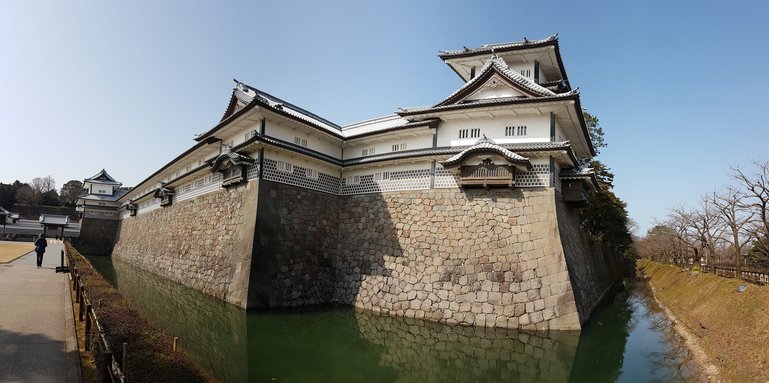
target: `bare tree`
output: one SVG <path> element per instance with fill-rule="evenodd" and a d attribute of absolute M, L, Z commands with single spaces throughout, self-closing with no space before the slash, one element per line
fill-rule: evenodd
<path fill-rule="evenodd" d="M 769 161 L 755 159 L 751 161 L 752 169 L 752 174 L 748 174 L 746 171 L 739 167 L 734 167 L 730 168 L 732 178 L 739 182 L 745 191 L 745 199 L 743 203 L 743 207 L 750 210 L 754 213 L 756 218 L 748 225 L 748 229 L 755 240 L 753 244 L 755 249 L 761 254 L 762 258 L 769 258 L 769 221 L 769 213 L 767 213 L 767 207 L 769 207 Z"/>
<path fill-rule="evenodd" d="M 667 225 L 658 223 L 652 228 L 648 230 L 645 237 L 636 244 L 636 249 L 641 257 L 660 262 L 676 263 L 681 253 L 682 247 L 679 242 L 675 230 Z"/>
<path fill-rule="evenodd" d="M 692 258 L 699 259 L 702 247 L 698 233 L 694 224 L 696 214 L 682 206 L 671 209 L 666 222 L 668 227 L 672 229 L 675 236 L 679 252 L 676 256 L 675 264 L 685 264 L 689 254 L 694 256 Z"/>
<path fill-rule="evenodd" d="M 43 178 L 37 177 L 32 180 L 32 187 L 34 191 L 40 194 L 44 194 L 51 190 L 55 190 L 55 182 L 53 178 L 49 175 Z"/>
<path fill-rule="evenodd" d="M 748 229 L 752 219 L 755 214 L 744 207 L 744 194 L 733 186 L 729 186 L 724 192 L 713 194 L 713 206 L 718 212 L 718 216 L 720 221 L 725 227 L 723 238 L 730 244 L 734 255 L 735 269 L 738 278 L 740 276 L 741 266 L 741 249 L 752 241 L 752 237 Z"/>

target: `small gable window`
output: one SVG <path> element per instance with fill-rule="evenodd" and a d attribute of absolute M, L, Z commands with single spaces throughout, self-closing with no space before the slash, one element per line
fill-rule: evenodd
<path fill-rule="evenodd" d="M 301 146 L 306 147 L 308 146 L 308 142 L 307 139 L 299 137 L 295 137 L 294 142 L 295 144 Z"/>
<path fill-rule="evenodd" d="M 474 128 L 472 129 L 461 129 L 459 132 L 459 138 L 461 139 L 474 138 L 479 138 L 480 136 L 480 128 Z"/>
<path fill-rule="evenodd" d="M 392 151 L 399 151 L 406 150 L 407 145 L 405 144 L 407 143 L 398 143 L 400 144 L 396 144 L 392 145 Z"/>

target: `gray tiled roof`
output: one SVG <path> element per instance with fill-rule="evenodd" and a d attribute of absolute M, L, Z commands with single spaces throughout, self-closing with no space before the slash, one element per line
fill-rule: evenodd
<path fill-rule="evenodd" d="M 462 109 L 478 107 L 524 103 L 528 103 L 544 101 L 550 101 L 570 98 L 580 93 L 576 89 L 565 93 L 548 96 L 527 98 L 513 97 L 500 98 L 477 100 L 463 103 L 437 106 L 427 106 L 408 108 L 398 112 L 399 115 L 404 116 L 430 112 L 446 111 L 458 109 Z"/>
<path fill-rule="evenodd" d="M 269 108 L 323 129 L 341 137 L 341 127 L 334 123 L 315 114 L 272 95 L 243 83 L 238 82 L 239 86 L 235 88 L 235 97 L 247 104 L 256 101 Z"/>
<path fill-rule="evenodd" d="M 395 152 L 349 159 L 342 162 L 344 166 L 358 165 L 383 161 L 393 160 L 405 158 L 447 155 L 454 155 L 473 147 L 471 146 L 460 146 L 456 147 L 445 147 L 429 148 Z M 562 150 L 571 151 L 571 147 L 569 143 L 565 141 L 563 142 L 522 143 L 510 144 L 501 144 L 497 146 L 508 151 L 515 152 L 523 151 L 528 152 Z"/>
<path fill-rule="evenodd" d="M 453 99 L 459 94 L 465 92 L 474 87 L 479 86 L 481 82 L 487 80 L 486 76 L 488 72 L 495 70 L 509 81 L 528 91 L 533 93 L 537 96 L 542 97 L 552 96 L 556 94 L 552 91 L 523 76 L 509 67 L 501 57 L 491 57 L 484 65 L 476 76 L 435 106 L 436 107 L 455 103 L 457 100 Z"/>
<path fill-rule="evenodd" d="M 528 169 L 532 168 L 529 160 L 505 148 L 498 145 L 488 138 L 484 137 L 468 148 L 442 162 L 443 166 L 454 166 L 459 164 L 466 156 L 477 153 L 493 152 L 503 157 L 511 163 L 524 165 Z"/>
<path fill-rule="evenodd" d="M 85 178 L 85 182 L 104 184 L 113 185 L 123 185 L 117 181 L 107 173 L 105 169 L 103 169 L 93 176 L 86 179 Z"/>
<path fill-rule="evenodd" d="M 88 200 L 99 201 L 114 202 L 124 195 L 128 193 L 128 190 L 118 189 L 114 191 L 113 195 L 104 195 L 88 193 L 82 195 L 77 198 Z"/>
<path fill-rule="evenodd" d="M 257 161 L 250 157 L 231 150 L 231 148 L 227 145 L 223 145 L 223 149 L 222 153 L 211 162 L 211 167 L 213 171 L 219 171 L 221 167 L 225 162 L 229 162 L 236 166 L 243 165 L 252 165 Z"/>
<path fill-rule="evenodd" d="M 530 40 L 526 39 L 518 41 L 492 44 L 486 44 L 478 48 L 465 48 L 461 50 L 440 51 L 439 57 L 443 58 L 449 58 L 453 56 L 459 56 L 478 53 L 491 53 L 496 50 L 502 50 L 522 47 L 526 47 L 532 45 L 538 45 L 556 41 L 558 35 L 557 33 L 542 40 Z"/>

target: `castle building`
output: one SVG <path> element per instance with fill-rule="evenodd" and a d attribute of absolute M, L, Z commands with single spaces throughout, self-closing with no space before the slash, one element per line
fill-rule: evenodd
<path fill-rule="evenodd" d="M 121 216 L 119 210 L 123 204 L 117 200 L 126 194 L 127 190 L 122 188 L 122 184 L 109 175 L 103 168 L 101 171 L 83 181 L 83 191 L 76 201 L 76 210 L 81 218 L 81 229 L 79 237 L 75 240 L 79 245 L 80 250 L 86 253 L 98 253 L 111 248 L 115 241 Z"/>
<path fill-rule="evenodd" d="M 577 329 L 618 277 L 616 259 L 580 234 L 576 210 L 588 203 L 589 192 L 597 187 L 595 176 L 584 166 L 595 154 L 584 119 L 578 91 L 572 88 L 565 72 L 556 35 L 543 40 L 528 40 L 439 53 L 439 57 L 464 80 L 464 85 L 434 105 L 399 110 L 391 115 L 342 126 L 238 80 L 219 124 L 196 137 L 194 145 L 126 193 L 110 194 L 120 185 L 103 171 L 85 182 L 90 193 L 83 197 L 84 221 L 101 213 L 100 207 L 112 207 L 119 217 L 113 256 L 246 308 L 299 306 L 330 302 L 348 304 L 377 312 L 460 324 L 538 329 Z"/>

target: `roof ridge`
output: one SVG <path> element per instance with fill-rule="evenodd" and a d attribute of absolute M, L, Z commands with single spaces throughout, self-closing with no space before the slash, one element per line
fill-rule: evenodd
<path fill-rule="evenodd" d="M 255 92 L 257 97 L 253 98 L 268 98 L 276 101 L 281 104 L 285 107 L 286 106 L 298 112 L 306 115 L 317 120 L 329 125 L 341 131 L 341 126 L 331 121 L 305 109 L 259 89 L 244 83 L 236 80 L 237 83 L 246 87 Z"/>
<path fill-rule="evenodd" d="M 533 40 L 529 40 L 524 37 L 524 39 L 515 41 L 499 43 L 481 44 L 481 46 L 476 48 L 469 48 L 465 47 L 461 50 L 440 50 L 438 55 L 442 57 L 463 54 L 493 52 L 494 49 L 515 47 L 542 44 L 558 40 L 558 33 L 556 33 L 543 39 Z"/>
<path fill-rule="evenodd" d="M 344 130 L 350 129 L 365 125 L 370 123 L 384 121 L 390 119 L 396 119 L 403 118 L 394 113 L 389 115 L 371 118 L 355 122 L 342 126 L 341 129 Z"/>

